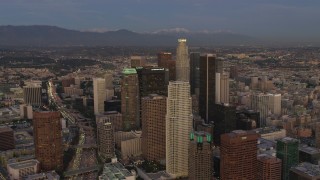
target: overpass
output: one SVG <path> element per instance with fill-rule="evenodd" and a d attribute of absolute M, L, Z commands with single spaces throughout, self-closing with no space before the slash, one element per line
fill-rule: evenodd
<path fill-rule="evenodd" d="M 96 165 L 96 166 L 87 167 L 73 170 L 66 171 L 64 174 L 65 179 L 66 178 L 70 178 L 75 177 L 81 175 L 82 175 L 96 171 L 97 171 L 99 170 L 99 166 Z"/>

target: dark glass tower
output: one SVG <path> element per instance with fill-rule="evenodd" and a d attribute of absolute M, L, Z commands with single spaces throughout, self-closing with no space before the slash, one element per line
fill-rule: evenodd
<path fill-rule="evenodd" d="M 194 94 L 199 95 L 200 79 L 200 53 L 198 52 L 193 52 L 191 53 L 190 54 L 190 78 L 191 94 Z"/>

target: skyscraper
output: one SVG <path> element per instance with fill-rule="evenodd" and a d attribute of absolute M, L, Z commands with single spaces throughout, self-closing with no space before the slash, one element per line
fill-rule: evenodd
<path fill-rule="evenodd" d="M 105 87 L 106 87 L 105 83 L 105 79 L 99 78 L 95 78 L 94 80 L 93 78 L 93 82 L 94 98 L 94 111 L 95 115 L 96 115 L 100 114 L 104 112 L 104 103 L 106 96 L 106 91 Z"/>
<path fill-rule="evenodd" d="M 222 73 L 220 79 L 220 102 L 223 103 L 229 103 L 229 91 L 230 93 L 229 86 L 229 74 L 225 73 Z"/>
<path fill-rule="evenodd" d="M 188 52 L 188 47 L 186 43 L 188 41 L 185 39 L 178 39 L 178 44 L 176 54 L 176 80 L 179 81 L 189 82 L 190 76 L 190 66 Z"/>
<path fill-rule="evenodd" d="M 246 131 L 238 130 L 230 133 L 225 134 L 221 135 L 221 145 L 220 149 L 221 153 L 220 155 L 221 159 L 220 168 L 220 172 L 221 180 L 240 179 L 252 180 L 256 180 L 257 162 L 257 140 L 259 135 L 253 131 Z"/>
<path fill-rule="evenodd" d="M 7 127 L 3 126 L 5 127 L 0 127 L 0 142 L 1 146 L 0 147 L 0 151 L 4 151 L 8 150 L 13 149 L 15 148 L 14 141 L 14 134 L 13 129 L 9 128 L 11 127 Z"/>
<path fill-rule="evenodd" d="M 191 53 L 190 54 L 190 79 L 191 93 L 192 95 L 195 94 L 198 96 L 199 96 L 200 78 L 200 53 L 198 52 L 193 52 Z"/>
<path fill-rule="evenodd" d="M 149 96 L 147 95 L 151 94 L 167 95 L 167 87 L 169 80 L 169 72 L 168 70 L 164 68 L 152 67 L 145 67 L 141 68 L 136 68 L 137 74 L 138 74 L 139 86 L 139 93 L 140 97 Z"/>
<path fill-rule="evenodd" d="M 277 141 L 276 150 L 276 157 L 282 160 L 282 180 L 290 180 L 289 176 L 290 168 L 293 166 L 298 164 L 299 162 L 299 140 L 293 138 L 287 137 L 284 138 Z"/>
<path fill-rule="evenodd" d="M 212 157 L 212 151 L 211 147 L 212 139 L 211 134 L 210 134 L 206 132 L 196 131 L 197 132 L 192 132 L 190 135 L 189 152 L 189 179 L 200 180 L 208 180 L 212 179 L 213 164 Z"/>
<path fill-rule="evenodd" d="M 192 106 L 190 94 L 190 87 L 189 82 L 175 81 L 170 81 L 168 88 L 167 108 L 166 121 L 166 171 L 173 176 L 178 177 L 188 176 L 188 158 L 189 134 L 192 129 Z"/>
<path fill-rule="evenodd" d="M 155 94 L 151 94 L 142 98 L 142 134 L 143 132 L 142 141 L 142 151 L 143 155 L 146 159 L 150 161 L 154 161 L 163 162 L 166 157 L 166 97 Z"/>
<path fill-rule="evenodd" d="M 200 83 L 199 104 L 199 114 L 207 123 L 214 120 L 214 105 L 216 102 L 216 73 L 220 73 L 222 70 L 222 63 L 212 54 L 208 54 L 200 56 Z"/>
<path fill-rule="evenodd" d="M 123 119 L 124 126 L 124 130 L 132 130 L 137 128 L 140 127 L 139 108 L 139 91 L 138 78 L 136 69 L 131 68 L 127 68 L 123 70 L 123 78 L 121 82 L 121 111 Z"/>
<path fill-rule="evenodd" d="M 131 68 L 141 67 L 145 66 L 145 57 L 143 56 L 131 56 Z"/>
<path fill-rule="evenodd" d="M 24 103 L 28 105 L 41 106 L 42 104 L 42 98 L 41 94 L 42 94 L 41 90 L 41 86 L 37 84 L 29 84 L 28 86 L 24 86 L 23 89 Z"/>
<path fill-rule="evenodd" d="M 169 52 L 162 52 L 158 54 L 158 67 L 163 67 L 161 68 L 169 69 L 169 80 L 172 81 L 176 80 L 176 61 L 172 60 L 172 54 Z"/>
<path fill-rule="evenodd" d="M 214 141 L 215 145 L 220 145 L 220 138 L 221 134 L 228 133 L 229 133 L 234 130 L 236 130 L 236 126 L 237 124 L 236 119 L 237 121 L 236 114 L 236 107 L 228 104 L 215 104 L 214 107 L 214 112 L 215 116 L 214 121 L 214 129 L 213 134 L 214 132 L 213 138 L 214 136 Z"/>
<path fill-rule="evenodd" d="M 107 159 L 111 158 L 115 156 L 115 152 L 114 131 L 113 125 L 109 117 L 101 117 L 97 122 L 97 140 L 99 153 L 103 156 L 103 158 Z"/>
<path fill-rule="evenodd" d="M 280 180 L 281 178 L 281 160 L 273 156 L 265 154 L 260 154 L 262 155 L 258 155 L 257 174 L 257 179 L 262 180 Z"/>
<path fill-rule="evenodd" d="M 63 166 L 63 158 L 62 135 L 62 129 L 60 117 L 60 112 L 52 112 L 46 111 L 44 112 L 34 112 L 33 125 L 35 148 L 35 154 L 36 158 L 40 163 L 41 170 L 46 171 L 54 170 L 59 169 L 61 170 Z"/>

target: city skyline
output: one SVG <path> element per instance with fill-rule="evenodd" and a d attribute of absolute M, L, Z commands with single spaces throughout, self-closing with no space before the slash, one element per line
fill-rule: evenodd
<path fill-rule="evenodd" d="M 0 25 L 52 25 L 75 30 L 101 32 L 120 29 L 127 29 L 133 31 L 142 33 L 173 32 L 229 32 L 247 35 L 261 38 L 289 40 L 290 38 L 296 40 L 311 40 L 320 39 L 318 32 L 320 29 L 319 21 L 320 11 L 319 12 L 320 2 L 313 1 L 283 0 L 285 1 L 237 1 L 233 0 L 227 1 L 210 1 L 206 0 L 196 1 L 195 0 L 185 1 L 176 0 L 172 1 L 148 1 L 144 0 L 128 1 L 103 1 L 97 0 L 88 2 L 84 0 L 76 1 L 75 0 L 63 1 L 59 0 L 55 1 L 50 0 L 42 1 L 33 0 L 26 2 L 18 0 L 2 2 Z M 156 10 L 161 8 L 161 12 Z"/>

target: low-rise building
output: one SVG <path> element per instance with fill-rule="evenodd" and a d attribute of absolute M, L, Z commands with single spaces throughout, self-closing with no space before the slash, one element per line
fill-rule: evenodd
<path fill-rule="evenodd" d="M 35 174 L 39 172 L 39 164 L 40 164 L 38 160 L 32 159 L 33 160 L 29 160 L 20 162 L 16 162 L 7 164 L 7 169 L 9 176 L 11 180 L 19 180 L 23 178 L 25 178 L 29 175 Z"/>

